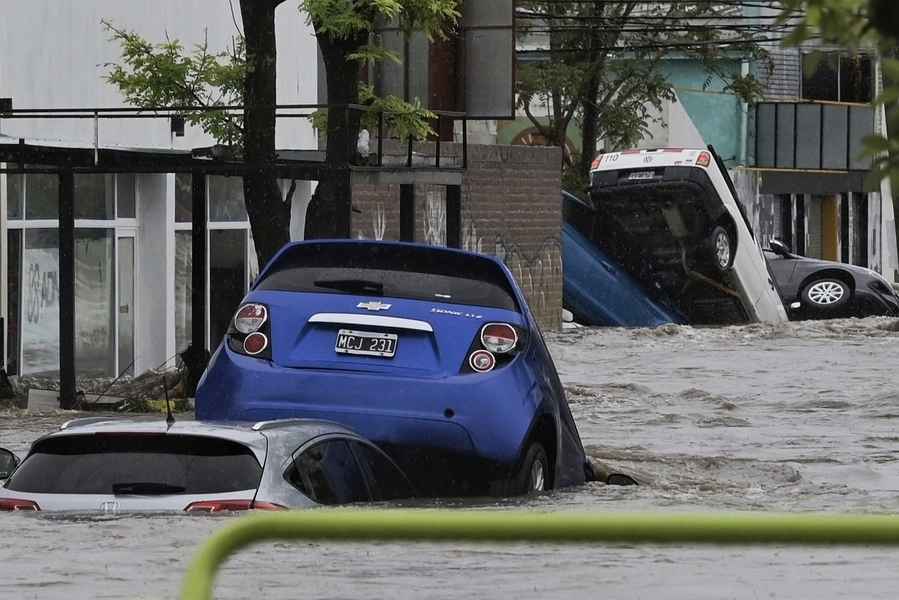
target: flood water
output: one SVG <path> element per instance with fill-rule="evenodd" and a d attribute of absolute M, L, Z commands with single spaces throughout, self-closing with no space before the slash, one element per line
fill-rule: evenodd
<path fill-rule="evenodd" d="M 595 483 L 530 499 L 498 502 L 446 502 L 452 506 L 551 511 L 821 511 L 899 513 L 899 377 L 899 322 L 885 318 L 702 329 L 674 326 L 650 330 L 574 330 L 547 336 L 589 455 L 639 477 L 644 486 L 612 487 Z M 690 600 L 728 598 L 896 598 L 899 581 L 899 549 L 837 548 L 496 545 L 456 544 L 360 544 L 316 542 L 261 545 L 232 558 L 218 579 L 217 598 L 681 598 Z M 185 566 L 202 540 L 235 518 L 206 515 L 83 517 L 9 514 L 0 517 L 0 598 L 176 598 Z M 23 454 L 35 437 L 71 417 L 71 413 L 39 416 L 0 413 L 0 444 Z"/>

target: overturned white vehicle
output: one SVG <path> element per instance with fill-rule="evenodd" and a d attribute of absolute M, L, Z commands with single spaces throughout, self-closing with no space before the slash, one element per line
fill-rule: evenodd
<path fill-rule="evenodd" d="M 594 162 L 591 174 L 590 199 L 594 209 L 587 223 L 578 223 L 578 227 L 636 278 L 653 298 L 681 314 L 686 322 L 694 324 L 715 324 L 757 321 L 785 321 L 787 317 L 776 284 L 739 201 L 732 182 L 713 148 L 690 149 L 633 150 L 600 155 Z"/>

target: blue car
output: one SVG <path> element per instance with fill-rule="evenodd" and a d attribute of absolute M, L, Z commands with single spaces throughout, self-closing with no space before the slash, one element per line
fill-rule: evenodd
<path fill-rule="evenodd" d="M 563 304 L 580 324 L 598 326 L 641 327 L 654 327 L 670 323 L 686 323 L 685 319 L 674 309 L 654 299 L 618 264 L 590 239 L 596 210 L 585 201 L 563 190 L 562 201 L 564 220 L 562 231 L 563 279 Z"/>
<path fill-rule="evenodd" d="M 285 246 L 267 265 L 243 301 L 199 385 L 196 400 L 197 419 L 254 421 L 300 417 L 332 420 L 348 426 L 384 448 L 426 494 L 520 494 L 583 483 L 592 473 L 558 376 L 533 315 L 508 269 L 496 259 L 456 250 L 414 244 L 352 240 L 299 242 Z"/>

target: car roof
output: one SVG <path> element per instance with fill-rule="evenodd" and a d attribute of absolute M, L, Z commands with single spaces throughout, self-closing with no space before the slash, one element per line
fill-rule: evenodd
<path fill-rule="evenodd" d="M 320 245 L 325 246 L 355 246 L 361 249 L 374 246 L 393 247 L 402 247 L 421 250 L 422 252 L 452 254 L 482 259 L 496 264 L 503 268 L 504 264 L 497 257 L 456 248 L 452 248 L 444 246 L 435 246 L 418 242 L 408 242 L 385 240 L 351 239 L 316 239 L 291 242 L 287 244 L 277 253 L 276 257 L 291 247 Z"/>
<path fill-rule="evenodd" d="M 137 434 L 155 433 L 175 435 L 191 435 L 222 438 L 249 445 L 262 443 L 268 438 L 287 436 L 297 439 L 303 438 L 308 439 L 330 433 L 336 433 L 356 436 L 353 432 L 340 424 L 324 420 L 306 419 L 290 419 L 256 422 L 215 422 L 188 420 L 179 420 L 169 426 L 162 417 L 125 418 L 112 416 L 113 417 L 90 417 L 72 420 L 65 423 L 56 431 L 46 435 L 42 438 L 72 435 L 86 435 L 102 433 Z"/>

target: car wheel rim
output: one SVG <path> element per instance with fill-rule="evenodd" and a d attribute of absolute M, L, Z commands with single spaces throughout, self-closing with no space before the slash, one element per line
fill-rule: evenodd
<path fill-rule="evenodd" d="M 541 460 L 535 460 L 532 464 L 530 472 L 530 482 L 529 491 L 536 492 L 544 491 L 545 481 L 545 471 L 543 463 Z"/>
<path fill-rule="evenodd" d="M 731 253 L 729 240 L 727 234 L 720 231 L 716 238 L 715 244 L 716 250 L 716 256 L 718 263 L 721 268 L 725 268 L 729 265 Z"/>
<path fill-rule="evenodd" d="M 840 283 L 829 281 L 825 281 L 814 284 L 809 288 L 808 297 L 814 303 L 820 305 L 832 305 L 840 301 L 843 297 L 845 293 L 844 287 Z"/>

